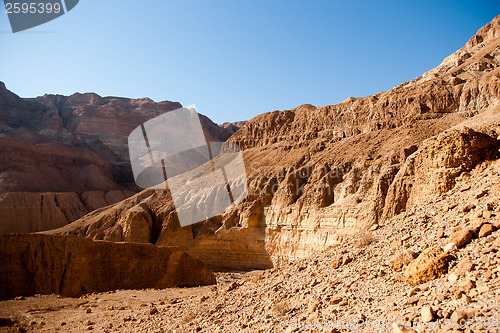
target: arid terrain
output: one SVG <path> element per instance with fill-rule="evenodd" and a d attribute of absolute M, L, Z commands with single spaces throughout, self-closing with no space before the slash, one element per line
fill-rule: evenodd
<path fill-rule="evenodd" d="M 215 129 L 230 133 L 228 141 L 239 145 L 242 150 L 248 179 L 249 193 L 244 201 L 234 205 L 223 214 L 194 225 L 180 227 L 169 190 L 144 190 L 58 225 L 53 230 L 43 231 L 43 237 L 69 237 L 61 246 L 67 251 L 70 238 L 80 235 L 100 247 L 118 248 L 124 242 L 160 249 L 164 246 L 176 246 L 178 255 L 190 260 L 184 271 L 206 264 L 215 272 L 216 285 L 208 271 L 192 283 L 200 287 L 103 291 L 96 288 L 73 298 L 56 295 L 40 295 L 32 289 L 0 302 L 0 323 L 5 331 L 20 331 L 179 332 L 249 332 L 323 330 L 331 332 L 391 330 L 395 332 L 458 331 L 500 332 L 500 15 L 472 36 L 465 46 L 448 57 L 437 67 L 413 80 L 372 96 L 348 99 L 339 104 L 321 107 L 303 105 L 291 110 L 264 113 L 244 123 L 216 125 Z M 117 173 L 121 145 L 103 145 L 116 152 L 115 160 L 93 148 L 89 140 L 74 145 L 90 152 L 86 156 L 112 186 L 121 191 L 132 191 Z M 5 277 L 0 287 L 16 286 L 19 271 L 36 275 L 36 269 L 16 263 L 15 249 L 8 249 L 8 234 L 3 244 L 5 260 L 0 267 Z M 32 247 L 30 257 L 44 256 L 59 264 L 59 258 L 46 246 Z M 59 285 L 45 287 L 43 294 L 62 294 L 66 269 L 52 274 L 63 282 Z M 93 129 L 85 128 L 83 119 L 71 126 L 71 116 L 64 126 L 69 130 L 94 135 Z M 22 127 L 11 126 L 1 138 L 9 139 Z M 88 99 L 80 103 L 94 105 L 94 95 L 81 95 Z M 94 245 L 75 246 L 85 254 Z M 68 145 L 52 134 L 52 140 Z M 1 178 L 11 179 L 7 169 Z"/>

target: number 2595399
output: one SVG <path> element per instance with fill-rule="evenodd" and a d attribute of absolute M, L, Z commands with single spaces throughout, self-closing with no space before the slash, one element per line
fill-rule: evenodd
<path fill-rule="evenodd" d="M 51 4 L 53 3 L 37 2 L 32 2 L 30 3 L 25 2 L 21 3 L 5 3 L 6 9 L 6 13 L 9 14 L 42 14 L 46 13 L 47 14 L 55 13 L 56 14 L 60 13 L 62 9 L 60 3 Z"/>

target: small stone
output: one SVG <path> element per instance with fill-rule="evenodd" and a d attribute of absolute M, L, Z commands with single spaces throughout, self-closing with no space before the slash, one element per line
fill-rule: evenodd
<path fill-rule="evenodd" d="M 460 191 L 463 192 L 470 190 L 471 186 L 469 185 L 463 185 L 465 186 L 461 187 Z"/>
<path fill-rule="evenodd" d="M 345 265 L 351 262 L 352 262 L 353 258 L 351 256 L 345 255 L 344 255 L 342 259 L 342 265 Z"/>
<path fill-rule="evenodd" d="M 374 231 L 378 229 L 379 227 L 379 225 L 377 224 L 375 224 L 370 227 L 370 231 Z"/>
<path fill-rule="evenodd" d="M 402 246 L 402 244 L 401 240 L 393 240 L 395 241 L 391 242 L 390 246 L 392 250 L 395 250 Z"/>
<path fill-rule="evenodd" d="M 421 299 L 420 298 L 416 296 L 413 296 L 409 298 L 407 304 L 409 305 L 419 303 L 417 302 Z"/>
<path fill-rule="evenodd" d="M 463 212 L 469 212 L 476 207 L 475 206 L 474 204 L 467 204 L 469 205 L 465 205 L 462 209 Z"/>
<path fill-rule="evenodd" d="M 60 326 L 65 326 L 66 325 L 66 321 L 65 323 L 64 321 L 60 323 Z"/>
<path fill-rule="evenodd" d="M 443 238 L 445 235 L 445 233 L 443 229 L 439 229 L 436 234 L 436 238 Z"/>
<path fill-rule="evenodd" d="M 331 306 L 332 305 L 339 304 L 341 301 L 342 303 L 342 298 L 338 296 L 335 297 L 333 297 L 330 301 Z"/>
<path fill-rule="evenodd" d="M 337 305 L 342 306 L 344 306 L 348 305 L 348 301 L 347 300 L 343 300 Z"/>
<path fill-rule="evenodd" d="M 489 287 L 486 285 L 482 285 L 476 288 L 476 289 L 479 294 L 485 293 L 485 292 L 489 291 Z"/>
<path fill-rule="evenodd" d="M 434 312 L 430 306 L 426 305 L 427 306 L 422 307 L 421 312 L 421 316 L 422 322 L 426 323 L 431 322 L 434 318 Z"/>
<path fill-rule="evenodd" d="M 454 293 L 454 298 L 457 299 L 461 299 L 464 294 L 463 291 L 459 290 Z"/>
<path fill-rule="evenodd" d="M 334 258 L 331 262 L 331 268 L 334 269 L 335 269 L 339 268 L 342 264 L 342 259 L 339 257 Z"/>
<path fill-rule="evenodd" d="M 468 318 L 468 313 L 462 310 L 455 310 L 452 314 L 450 318 L 452 321 L 456 322 L 460 322 L 460 320 L 467 320 Z"/>
<path fill-rule="evenodd" d="M 228 287 L 226 290 L 228 292 L 234 290 L 240 286 L 237 282 L 233 281 Z"/>
<path fill-rule="evenodd" d="M 486 195 L 487 193 L 488 195 L 488 191 L 486 190 L 482 190 L 482 191 L 477 194 L 476 194 L 475 198 L 478 199 Z"/>
<path fill-rule="evenodd" d="M 460 283 L 460 288 L 465 291 L 467 292 L 468 291 L 475 287 L 475 285 L 474 281 L 470 280 L 471 279 L 466 279 Z"/>
<path fill-rule="evenodd" d="M 494 248 L 492 247 L 486 247 L 488 248 L 483 248 L 481 251 L 482 254 L 486 254 L 490 253 L 494 251 Z"/>
<path fill-rule="evenodd" d="M 443 246 L 443 251 L 447 253 L 453 253 L 457 251 L 458 249 L 455 243 L 447 243 L 447 244 Z"/>
<path fill-rule="evenodd" d="M 401 271 L 403 267 L 408 265 L 411 261 L 417 257 L 417 255 L 415 252 L 408 250 L 404 251 L 404 252 L 394 255 L 389 259 L 388 266 L 397 272 Z"/>
<path fill-rule="evenodd" d="M 458 265 L 457 264 L 458 269 L 468 272 L 470 272 L 472 271 L 474 267 L 474 263 L 473 263 L 468 259 L 462 259 L 464 260 L 460 261 Z"/>
<path fill-rule="evenodd" d="M 153 306 L 152 306 L 149 311 L 150 316 L 151 315 L 155 315 L 154 314 L 158 313 L 158 311 L 157 307 Z"/>
<path fill-rule="evenodd" d="M 464 304 L 468 304 L 471 303 L 471 298 L 465 294 L 462 294 L 461 299 Z"/>
<path fill-rule="evenodd" d="M 460 248 L 468 244 L 475 236 L 475 234 L 471 227 L 466 227 L 454 233 L 450 236 L 450 242 L 455 244 L 458 248 Z"/>
<path fill-rule="evenodd" d="M 87 326 L 93 325 L 93 324 L 89 319 L 86 323 Z"/>
<path fill-rule="evenodd" d="M 86 310 L 86 313 L 91 313 L 92 311 L 92 310 L 89 306 Z"/>
<path fill-rule="evenodd" d="M 317 308 L 319 304 L 319 303 L 320 302 L 316 301 L 311 303 L 308 305 L 307 313 L 310 314 L 314 312 Z"/>
<path fill-rule="evenodd" d="M 459 278 L 459 274 L 456 273 L 458 272 L 454 272 L 448 275 L 448 280 L 451 284 L 452 283 L 456 282 Z"/>
<path fill-rule="evenodd" d="M 483 218 L 487 219 L 491 219 L 492 215 L 491 211 L 487 210 L 483 210 Z"/>
<path fill-rule="evenodd" d="M 482 225 L 479 231 L 478 236 L 480 238 L 485 237 L 489 235 L 493 232 L 495 231 L 495 229 L 492 224 L 488 223 L 486 223 Z"/>

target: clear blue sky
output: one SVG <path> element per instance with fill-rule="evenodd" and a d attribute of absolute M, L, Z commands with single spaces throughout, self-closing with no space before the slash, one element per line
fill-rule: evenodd
<path fill-rule="evenodd" d="M 364 96 L 389 89 L 402 82 L 410 80 L 436 66 L 448 55 L 463 46 L 476 31 L 500 13 L 500 1 L 338 1 L 182 0 L 174 1 L 80 0 L 79 4 L 69 13 L 44 25 L 16 34 L 12 34 L 3 6 L 0 15 L 0 80 L 5 82 L 8 88 L 22 97 L 32 97 L 48 93 L 69 95 L 75 92 L 95 92 L 104 96 L 149 97 L 156 101 L 167 100 L 177 101 L 185 105 L 196 104 L 199 112 L 205 114 L 217 122 L 245 120 L 267 111 L 289 109 L 305 103 L 320 105 L 335 104 L 350 96 Z"/>

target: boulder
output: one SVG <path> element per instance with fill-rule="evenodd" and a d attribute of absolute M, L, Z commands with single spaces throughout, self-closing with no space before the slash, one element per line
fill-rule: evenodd
<path fill-rule="evenodd" d="M 406 267 L 404 275 L 406 280 L 411 284 L 414 285 L 422 284 L 435 279 L 447 272 L 448 266 L 448 262 L 453 258 L 439 247 L 434 247 L 425 250 L 414 260 Z"/>

